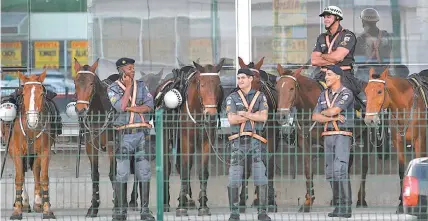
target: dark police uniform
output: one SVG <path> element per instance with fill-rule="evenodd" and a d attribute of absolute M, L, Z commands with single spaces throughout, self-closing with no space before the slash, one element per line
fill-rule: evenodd
<path fill-rule="evenodd" d="M 252 172 L 254 179 L 254 185 L 259 187 L 259 191 L 260 207 L 259 214 L 266 214 L 267 190 L 268 179 L 266 175 L 266 170 L 267 150 L 266 146 L 267 140 L 260 135 L 264 127 L 264 122 L 255 122 L 249 120 L 240 125 L 231 125 L 232 135 L 228 137 L 232 144 L 231 163 L 229 170 L 229 181 L 228 186 L 230 207 L 232 211 L 232 215 L 230 220 L 239 220 L 239 204 L 238 191 L 241 186 L 244 173 L 244 168 L 245 160 L 248 156 L 252 156 Z M 240 111 L 249 111 L 251 108 L 251 114 L 259 111 L 268 110 L 268 105 L 266 97 L 262 92 L 251 89 L 246 95 L 240 90 L 229 95 L 226 99 L 226 114 L 233 113 Z M 237 74 L 244 73 L 250 76 L 254 76 L 253 72 L 248 69 L 240 69 Z M 263 220 L 271 220 L 269 217 Z"/>
<path fill-rule="evenodd" d="M 324 110 L 334 107 L 338 107 L 342 110 L 340 114 L 345 116 L 345 122 L 343 123 L 339 121 L 332 121 L 325 123 L 322 135 L 324 139 L 325 167 L 326 179 L 329 180 L 333 190 L 333 199 L 341 205 L 347 206 L 342 208 L 349 209 L 352 204 L 352 198 L 351 189 L 348 171 L 349 158 L 352 144 L 352 129 L 354 126 L 354 96 L 351 90 L 342 85 L 337 92 L 333 92 L 330 88 L 322 91 L 319 98 L 313 113 L 320 113 Z"/>
<path fill-rule="evenodd" d="M 356 78 L 353 74 L 354 54 L 356 43 L 356 38 L 353 32 L 343 28 L 340 24 L 337 32 L 333 35 L 331 35 L 327 32 L 320 34 L 315 45 L 314 52 L 320 52 L 323 54 L 328 54 L 334 51 L 339 47 L 348 48 L 349 52 L 342 61 L 337 63 L 336 65 L 340 66 L 344 72 L 344 76 L 342 76 L 342 82 L 344 86 L 350 89 L 356 96 L 365 92 L 362 90 L 363 82 Z M 316 80 L 321 81 L 325 81 L 325 69 L 321 67 L 321 71 L 315 77 Z M 365 97 L 360 99 L 365 102 Z"/>
<path fill-rule="evenodd" d="M 116 178 L 115 176 L 116 185 L 115 192 L 117 197 L 115 199 L 115 214 L 113 214 L 113 220 L 122 220 L 126 219 L 127 194 L 127 183 L 130 172 L 130 163 L 131 155 L 134 155 L 135 161 L 135 173 L 137 180 L 143 182 L 140 186 L 141 205 L 142 207 L 141 215 L 143 220 L 155 220 L 148 209 L 151 173 L 151 166 L 150 162 L 152 158 L 150 150 L 150 124 L 148 123 L 150 118 L 150 113 L 139 113 L 124 111 L 121 110 L 121 103 L 125 90 L 125 86 L 118 80 L 110 85 L 107 89 L 108 96 L 112 105 L 119 114 L 112 125 L 117 129 L 116 136 L 116 147 L 115 152 L 116 156 Z M 128 108 L 130 105 L 140 106 L 145 105 L 153 108 L 153 98 L 144 82 L 140 80 L 134 80 L 131 90 L 131 102 L 128 102 Z M 118 60 L 117 67 L 135 62 L 131 59 L 124 58 Z M 136 98 L 132 97 L 136 94 Z"/>

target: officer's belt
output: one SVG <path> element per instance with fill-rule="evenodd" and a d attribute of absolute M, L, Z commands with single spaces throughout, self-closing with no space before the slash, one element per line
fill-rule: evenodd
<path fill-rule="evenodd" d="M 340 66 L 341 69 L 345 71 L 346 70 L 350 70 L 353 68 L 350 66 Z M 325 72 L 329 69 L 325 68 L 321 68 L 320 70 L 324 72 Z"/>
<path fill-rule="evenodd" d="M 264 143 L 267 143 L 267 140 L 261 136 L 253 132 L 244 132 L 245 125 L 248 120 L 242 123 L 241 122 L 240 132 L 237 134 L 232 135 L 227 138 L 230 140 L 232 140 L 242 136 L 248 136 L 253 137 L 259 140 Z M 237 90 L 239 91 L 237 92 L 241 98 L 242 101 L 245 107 L 247 108 L 248 112 L 251 112 L 257 99 L 260 94 L 260 91 L 257 91 L 249 106 L 241 90 Z M 255 129 L 255 122 L 251 120 L 250 119 L 250 123 L 253 130 Z"/>
<path fill-rule="evenodd" d="M 135 128 L 141 128 L 141 127 L 145 128 L 149 128 L 153 127 L 149 124 L 145 122 L 141 122 L 143 123 L 137 123 L 125 125 L 119 127 L 115 127 L 116 130 L 130 129 Z"/>
<path fill-rule="evenodd" d="M 352 136 L 353 134 L 352 132 L 346 131 L 325 131 L 320 135 L 324 136 L 333 135 L 339 135 Z"/>

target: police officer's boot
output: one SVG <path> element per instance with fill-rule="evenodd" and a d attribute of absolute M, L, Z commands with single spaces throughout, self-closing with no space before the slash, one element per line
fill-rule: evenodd
<path fill-rule="evenodd" d="M 141 207 L 141 220 L 148 221 L 155 221 L 155 219 L 152 214 L 148 207 L 149 203 L 150 186 L 150 182 L 141 182 L 139 186 Z"/>
<path fill-rule="evenodd" d="M 115 187 L 115 197 L 114 202 L 113 217 L 112 221 L 122 221 L 127 219 L 127 183 L 124 183 L 116 182 Z"/>
<path fill-rule="evenodd" d="M 332 190 L 332 197 L 331 206 L 333 206 L 337 207 L 339 204 L 339 195 L 338 190 L 339 192 L 338 182 L 336 181 L 330 181 L 330 185 Z"/>
<path fill-rule="evenodd" d="M 259 186 L 259 203 L 258 216 L 258 220 L 266 221 L 270 221 L 271 219 L 267 214 L 267 198 L 268 186 L 266 185 L 261 185 L 263 186 Z"/>
<path fill-rule="evenodd" d="M 239 188 L 234 188 L 228 187 L 229 204 L 231 212 L 231 217 L 230 215 L 229 221 L 238 221 L 240 220 L 239 207 Z"/>
<path fill-rule="evenodd" d="M 338 187 L 339 201 L 339 205 L 336 206 L 334 211 L 333 212 L 328 214 L 329 217 L 337 217 L 350 218 L 352 215 L 352 207 L 351 209 L 352 203 L 352 198 L 351 185 L 349 180 L 344 180 L 342 181 L 336 181 Z"/>

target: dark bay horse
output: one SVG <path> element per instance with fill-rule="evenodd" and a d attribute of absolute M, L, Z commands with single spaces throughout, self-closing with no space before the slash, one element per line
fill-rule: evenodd
<path fill-rule="evenodd" d="M 247 64 L 239 57 L 238 57 L 240 68 L 250 68 L 254 72 L 255 76 L 252 82 L 252 88 L 260 91 L 264 93 L 268 101 L 269 109 L 268 119 L 265 126 L 265 136 L 268 141 L 267 145 L 269 154 L 274 157 L 277 148 L 277 140 L 279 136 L 277 132 L 278 125 L 276 121 L 274 121 L 273 114 L 277 106 L 277 94 L 274 84 L 276 77 L 261 70 L 264 60 L 264 56 L 255 64 L 251 62 Z M 268 188 L 268 212 L 277 212 L 277 205 L 275 199 L 274 179 L 275 169 L 275 165 L 273 157 L 269 157 L 267 166 Z M 247 165 L 244 175 L 243 183 L 240 196 L 240 211 L 244 213 L 246 202 L 246 189 L 248 185 L 248 180 L 250 176 L 250 170 L 251 166 Z M 255 198 L 253 202 L 253 206 L 258 206 L 258 190 L 256 186 L 255 193 Z"/>
<path fill-rule="evenodd" d="M 198 216 L 211 215 L 207 202 L 207 186 L 209 174 L 209 170 L 208 166 L 210 153 L 216 138 L 214 131 L 215 131 L 218 123 L 218 119 L 223 99 L 223 91 L 221 86 L 219 73 L 224 63 L 224 58 L 216 65 L 207 65 L 203 66 L 193 61 L 194 67 L 188 66 L 181 68 L 182 71 L 173 78 L 165 80 L 156 90 L 156 95 L 165 93 L 172 88 L 176 88 L 174 83 L 177 82 L 177 78 L 181 78 L 179 90 L 183 100 L 181 106 L 174 110 L 170 110 L 162 105 L 163 95 L 156 96 L 156 109 L 165 108 L 164 119 L 164 161 L 165 165 L 164 170 L 164 197 L 165 211 L 169 211 L 169 177 L 171 173 L 171 164 L 169 158 L 171 152 L 169 146 L 175 128 L 179 138 L 177 141 L 177 159 L 176 168 L 180 175 L 181 181 L 181 187 L 178 200 L 179 204 L 175 214 L 178 216 L 187 216 L 191 195 L 190 184 L 190 171 L 193 165 L 193 159 L 197 151 L 201 151 L 201 168 L 199 173 L 200 187 Z M 179 119 L 174 119 L 173 115 L 178 116 Z"/>
<path fill-rule="evenodd" d="M 423 77 L 425 82 L 421 82 L 416 78 L 411 75 L 407 78 L 390 76 L 387 68 L 381 73 L 376 73 L 372 67 L 370 70 L 370 79 L 365 90 L 367 98 L 367 108 L 366 115 L 364 120 L 367 125 L 373 126 L 379 124 L 379 114 L 382 109 L 388 108 L 391 113 L 390 123 L 393 143 L 398 153 L 399 165 L 400 191 L 399 202 L 397 213 L 403 213 L 403 181 L 405 169 L 405 150 L 406 146 L 404 142 L 411 144 L 414 150 L 415 157 L 417 158 L 426 156 L 427 145 L 426 141 L 427 119 L 426 88 L 427 76 L 425 70 L 419 74 L 413 75 Z M 422 93 L 420 89 L 424 90 Z"/>
<path fill-rule="evenodd" d="M 51 123 L 54 112 L 54 106 L 50 104 L 46 96 L 46 90 L 43 84 L 46 77 L 46 70 L 39 75 L 34 75 L 26 76 L 19 72 L 19 78 L 23 84 L 22 95 L 18 98 L 17 103 L 18 108 L 17 113 L 17 117 L 13 123 L 13 130 L 10 136 L 9 153 L 15 165 L 15 199 L 13 213 L 10 219 L 22 219 L 23 210 L 30 210 L 30 205 L 24 205 L 22 196 L 24 181 L 24 177 L 28 167 L 33 170 L 35 187 L 34 194 L 34 203 L 33 207 L 34 211 L 43 213 L 43 219 L 55 219 L 55 215 L 52 211 L 49 196 L 49 166 L 51 147 L 54 143 L 57 136 Z"/>
<path fill-rule="evenodd" d="M 99 152 L 108 152 L 110 162 L 109 173 L 110 182 L 114 182 L 115 170 L 114 148 L 108 145 L 108 141 L 113 141 L 114 135 L 111 124 L 112 121 L 111 116 L 115 113 L 107 95 L 107 89 L 108 85 L 101 81 L 96 73 L 98 65 L 98 59 L 92 66 L 86 65 L 81 66 L 75 58 L 74 68 L 77 74 L 74 80 L 75 86 L 75 94 L 77 99 L 75 108 L 79 118 L 79 126 L 85 137 L 86 151 L 91 165 L 92 195 L 91 206 L 88 210 L 86 216 L 89 217 L 96 217 L 98 213 L 98 209 L 100 204 L 99 187 L 99 179 L 98 162 Z M 129 208 L 138 209 L 137 200 L 138 194 L 137 183 L 133 187 Z M 79 150 L 80 152 L 80 143 Z"/>
<path fill-rule="evenodd" d="M 276 88 L 278 92 L 278 107 L 276 112 L 278 123 L 282 125 L 289 122 L 291 108 L 295 107 L 299 113 L 296 118 L 298 129 L 297 134 L 298 146 L 304 153 L 304 169 L 306 180 L 306 189 L 305 202 L 299 210 L 299 212 L 310 212 L 312 206 L 315 199 L 315 194 L 314 190 L 311 148 L 312 144 L 323 145 L 323 139 L 321 136 L 323 125 L 314 127 L 311 118 L 311 113 L 314 109 L 321 93 L 324 88 L 318 81 L 300 74 L 304 67 L 297 69 L 294 73 L 290 70 L 286 70 L 278 63 L 277 70 L 280 76 L 276 84 Z M 368 169 L 368 154 L 370 149 L 369 133 L 362 119 L 355 118 L 355 124 L 354 135 L 354 139 L 360 138 L 363 143 L 362 155 L 362 165 L 360 189 L 358 194 L 357 207 L 367 207 L 365 190 L 365 186 Z M 350 157 L 348 173 L 353 163 L 354 152 Z M 332 199 L 332 204 L 334 203 Z"/>

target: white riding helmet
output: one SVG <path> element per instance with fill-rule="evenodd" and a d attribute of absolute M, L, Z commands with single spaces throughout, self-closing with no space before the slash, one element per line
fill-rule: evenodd
<path fill-rule="evenodd" d="M 17 108 L 15 104 L 8 102 L 7 102 L 0 105 L 0 119 L 3 121 L 7 122 L 12 121 L 16 118 L 17 112 Z"/>
<path fill-rule="evenodd" d="M 335 6 L 327 6 L 329 7 L 325 7 L 322 12 L 319 16 L 322 17 L 327 14 L 335 15 L 339 17 L 339 20 L 343 20 L 343 13 L 341 9 L 339 7 Z"/>
<path fill-rule="evenodd" d="M 77 102 L 71 102 L 66 105 L 66 115 L 70 118 L 78 119 L 78 115 L 75 109 L 76 103 Z"/>
<path fill-rule="evenodd" d="M 174 89 L 172 89 L 165 94 L 164 99 L 164 103 L 167 108 L 174 109 L 181 105 L 182 103 L 182 97 L 178 90 Z"/>

